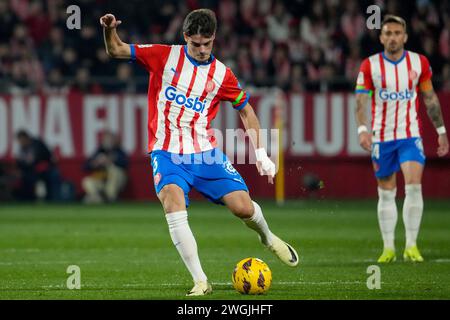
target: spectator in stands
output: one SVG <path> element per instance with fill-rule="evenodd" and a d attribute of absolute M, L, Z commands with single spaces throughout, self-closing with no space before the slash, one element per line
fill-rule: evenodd
<path fill-rule="evenodd" d="M 348 82 L 344 87 L 352 88 L 354 81 L 354 65 L 359 65 L 359 60 L 382 50 L 379 40 L 379 30 L 370 30 L 366 27 L 367 7 L 374 1 L 362 0 L 318 0 L 312 1 L 296 0 L 213 0 L 191 1 L 164 0 L 142 1 L 138 11 L 124 1 L 82 1 L 78 3 L 83 14 L 83 28 L 79 31 L 68 30 L 65 25 L 67 17 L 65 1 L 24 0 L 0 0 L 0 93 L 34 94 L 49 88 L 48 82 L 70 84 L 78 77 L 71 90 L 86 93 L 147 91 L 147 75 L 138 68 L 132 68 L 136 84 L 128 85 L 111 83 L 110 78 L 125 77 L 130 71 L 119 63 L 111 63 L 104 50 L 100 29 L 90 23 L 101 11 L 117 12 L 127 24 L 118 30 L 120 37 L 134 43 L 183 43 L 180 30 L 182 21 L 186 13 L 201 6 L 208 7 L 216 12 L 221 26 L 217 34 L 214 55 L 230 67 L 242 81 L 242 85 L 269 86 L 280 84 L 286 89 L 287 75 L 295 64 L 301 64 L 304 71 L 305 89 L 315 91 L 327 87 L 317 85 L 329 80 L 324 78 L 334 73 L 339 83 Z M 442 76 L 443 66 L 450 62 L 450 1 L 424 0 L 414 1 L 384 0 L 375 2 L 382 8 L 382 16 L 388 12 L 401 15 L 410 23 L 408 49 L 429 56 L 437 89 L 445 82 Z M 273 70 L 274 61 L 279 59 L 279 45 L 285 45 L 289 47 L 285 63 Z M 317 65 L 318 57 L 323 60 L 325 72 Z"/>
<path fill-rule="evenodd" d="M 19 147 L 19 151 L 16 160 L 17 167 L 19 170 L 19 185 L 14 193 L 17 199 L 22 200 L 30 200 L 43 199 L 51 201 L 59 200 L 60 178 L 52 153 L 43 141 L 38 138 L 32 137 L 25 130 L 21 130 L 16 133 L 16 137 Z"/>
<path fill-rule="evenodd" d="M 284 5 L 281 1 L 277 1 L 274 6 L 273 13 L 268 16 L 266 22 L 268 29 L 268 34 L 270 39 L 276 43 L 286 43 L 289 37 L 289 24 L 291 20 L 291 16 L 287 13 Z"/>
<path fill-rule="evenodd" d="M 53 68 L 49 73 L 48 80 L 46 84 L 43 89 L 43 92 L 47 94 L 64 94 L 68 93 L 69 89 L 68 85 L 64 82 L 63 76 L 60 70 L 56 68 Z"/>
<path fill-rule="evenodd" d="M 85 170 L 89 173 L 82 181 L 82 187 L 85 193 L 84 202 L 90 204 L 116 201 L 120 193 L 124 189 L 127 179 L 127 175 L 128 157 L 121 147 L 117 136 L 109 131 L 103 133 L 100 146 L 85 163 Z"/>
<path fill-rule="evenodd" d="M 441 86 L 442 91 L 446 92 L 450 92 L 450 63 L 447 63 L 443 68 L 442 75 L 443 79 L 442 80 L 442 88 Z"/>

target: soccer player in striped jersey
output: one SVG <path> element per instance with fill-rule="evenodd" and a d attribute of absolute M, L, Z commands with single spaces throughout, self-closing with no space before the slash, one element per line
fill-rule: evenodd
<path fill-rule="evenodd" d="M 115 29 L 122 22 L 110 14 L 100 17 L 100 23 L 104 29 L 104 39 L 107 52 L 111 57 L 135 60 L 150 73 L 148 95 L 148 132 L 149 140 L 148 151 L 151 155 L 154 185 L 165 212 L 171 238 L 194 281 L 194 287 L 187 295 L 202 295 L 210 293 L 212 289 L 201 266 L 197 250 L 197 245 L 188 223 L 187 210 L 189 202 L 188 193 L 193 187 L 214 203 L 224 204 L 250 228 L 257 232 L 262 243 L 280 258 L 287 265 L 295 267 L 298 263 L 298 256 L 294 248 L 273 234 L 270 230 L 259 205 L 251 199 L 245 182 L 218 147 L 210 126 L 218 111 L 220 101 L 229 101 L 234 109 L 238 111 L 245 127 L 250 132 L 259 132 L 260 125 L 252 107 L 248 102 L 249 96 L 241 87 L 232 71 L 211 54 L 217 25 L 215 13 L 207 9 L 199 9 L 188 14 L 183 23 L 183 32 L 186 45 L 126 44 L 119 37 Z M 259 134 L 249 135 L 256 149 L 257 169 L 261 175 L 268 175 L 268 180 L 272 184 L 275 173 L 275 165 L 268 156 L 261 142 Z"/>
<path fill-rule="evenodd" d="M 384 51 L 373 55 L 363 61 L 357 78 L 356 95 L 357 108 L 356 115 L 360 145 L 370 153 L 378 185 L 378 220 L 385 248 L 378 260 L 379 263 L 388 263 L 396 260 L 394 241 L 394 233 L 397 220 L 396 193 L 396 172 L 401 170 L 405 181 L 405 197 L 403 207 L 403 218 L 406 234 L 406 242 L 403 258 L 407 261 L 422 262 L 423 258 L 419 251 L 416 243 L 423 211 L 423 202 L 421 182 L 425 159 L 420 130 L 420 120 L 418 116 L 419 99 L 418 92 L 422 94 L 428 115 L 437 131 L 438 137 L 438 146 L 437 153 L 440 158 L 448 153 L 449 146 L 439 101 L 431 82 L 432 72 L 429 62 L 425 56 L 403 49 L 407 40 L 406 23 L 401 17 L 388 15 L 384 18 L 381 28 L 380 40 L 384 47 Z M 369 134 L 365 108 L 371 100 L 372 119 L 371 132 Z"/>

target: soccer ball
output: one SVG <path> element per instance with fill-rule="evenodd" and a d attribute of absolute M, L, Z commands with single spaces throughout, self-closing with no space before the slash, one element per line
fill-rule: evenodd
<path fill-rule="evenodd" d="M 266 263 L 261 260 L 257 258 L 246 258 L 237 263 L 234 269 L 232 276 L 232 282 L 235 289 L 239 292 L 243 294 L 262 294 L 266 293 L 269 289 L 271 285 L 272 279 L 272 275 L 271 271 Z"/>

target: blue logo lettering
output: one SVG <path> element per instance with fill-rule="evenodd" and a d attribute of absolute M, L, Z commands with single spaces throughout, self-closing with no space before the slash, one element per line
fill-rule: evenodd
<path fill-rule="evenodd" d="M 398 92 L 394 91 L 390 92 L 385 89 L 383 89 L 379 91 L 379 97 L 383 100 L 400 101 L 407 100 L 411 100 L 414 96 L 414 91 L 405 89 L 406 90 Z"/>
<path fill-rule="evenodd" d="M 165 92 L 165 96 L 168 100 L 172 102 L 175 101 L 175 103 L 188 109 L 191 109 L 196 112 L 203 113 L 204 110 L 206 105 L 207 100 L 201 101 L 200 101 L 199 97 L 194 98 L 190 97 L 186 97 L 183 93 L 177 93 L 177 89 L 172 86 L 170 86 L 166 88 Z"/>

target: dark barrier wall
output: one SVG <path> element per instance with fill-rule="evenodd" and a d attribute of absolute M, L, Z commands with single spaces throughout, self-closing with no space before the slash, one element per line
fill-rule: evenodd
<path fill-rule="evenodd" d="M 282 135 L 285 154 L 286 192 L 287 198 L 364 198 L 376 196 L 376 186 L 369 155 L 359 148 L 354 119 L 355 98 L 352 94 L 340 93 L 318 94 L 293 94 L 281 97 L 275 90 L 252 95 L 250 102 L 254 107 L 260 119 L 262 128 L 275 128 L 276 108 L 283 109 L 284 129 Z M 74 94 L 65 96 L 0 96 L 0 159 L 10 161 L 15 151 L 14 132 L 24 127 L 33 134 L 41 136 L 56 153 L 62 173 L 65 178 L 74 182 L 80 192 L 80 181 L 83 175 L 82 167 L 84 159 L 96 148 L 101 132 L 109 128 L 119 134 L 124 148 L 130 155 L 131 161 L 129 170 L 130 180 L 124 196 L 131 199 L 155 199 L 150 164 L 146 154 L 147 134 L 147 95 L 82 95 Z M 425 106 L 421 103 L 419 112 L 427 162 L 423 183 L 425 197 L 450 198 L 450 157 L 436 158 L 437 135 L 426 114 Z M 235 138 L 243 133 L 233 129 L 242 128 L 238 112 L 234 111 L 229 104 L 223 104 L 214 123 L 218 136 L 225 137 L 221 146 L 235 163 L 246 154 L 253 152 L 243 140 Z M 274 197 L 274 187 L 267 184 L 266 179 L 258 175 L 254 165 L 244 164 L 234 164 L 246 180 L 254 197 Z M 439 93 L 447 129 L 450 129 L 450 93 Z M 403 194 L 402 179 L 399 179 L 399 194 Z M 272 132 L 273 138 L 278 136 Z"/>

